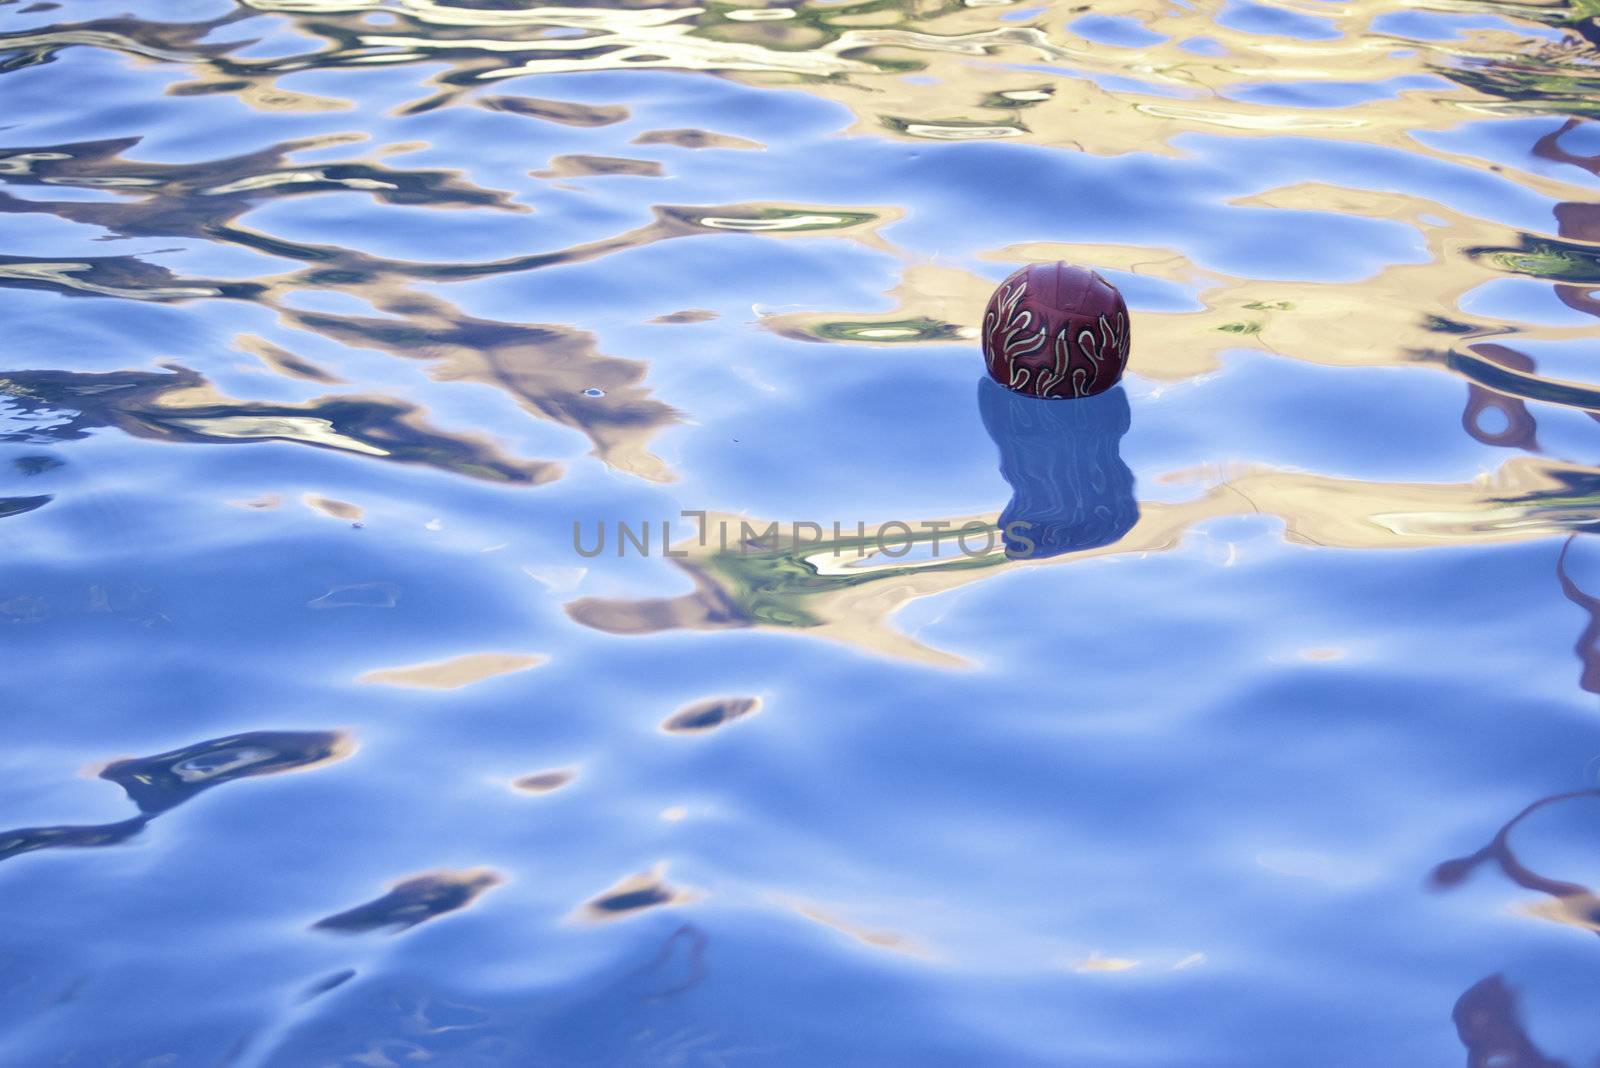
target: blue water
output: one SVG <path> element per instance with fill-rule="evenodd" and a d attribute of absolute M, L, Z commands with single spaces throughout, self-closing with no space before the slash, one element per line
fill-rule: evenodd
<path fill-rule="evenodd" d="M 783 5 L 537 7 L 510 0 L 255 0 L 150 4 L 4 1 L 0 9 L 0 638 L 5 670 L 0 785 L 0 1062 L 7 1066 L 996 1065 L 1578 1068 L 1600 1062 L 1600 803 L 1600 372 L 1600 69 L 1593 4 L 1205 3 L 806 2 Z M 976 329 L 991 287 L 1022 263 L 1059 258 L 1098 267 L 1133 309 L 1130 375 L 1094 402 L 1026 402 L 983 382 Z M 994 529 L 1019 517 L 1039 524 L 1033 552 Z M 968 553 L 930 528 L 981 534 Z"/>

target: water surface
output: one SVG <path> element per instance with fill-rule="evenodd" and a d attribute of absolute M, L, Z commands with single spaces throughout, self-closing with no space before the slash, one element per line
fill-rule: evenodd
<path fill-rule="evenodd" d="M 0 1062 L 21 1065 L 1030 1065 L 1578 1068 L 1600 1059 L 1592 993 L 1600 979 L 1600 546 L 1600 372 L 1600 71 L 1594 3 L 1117 0 L 1108 5 L 888 0 L 544 7 L 507 0 L 175 0 L 157 5 L 7 0 L 0 15 L 0 627 L 5 673 L 0 886 L 11 920 L 0 942 Z M 981 383 L 976 329 L 991 288 L 1021 263 L 1059 258 L 1098 266 L 1133 309 L 1132 374 L 1100 403 L 1039 409 Z M 1038 552 L 995 537 L 971 554 L 923 535 L 885 552 L 879 525 L 988 531 L 1019 516 L 1041 524 Z M 617 550 L 618 523 L 651 529 L 650 553 Z"/>

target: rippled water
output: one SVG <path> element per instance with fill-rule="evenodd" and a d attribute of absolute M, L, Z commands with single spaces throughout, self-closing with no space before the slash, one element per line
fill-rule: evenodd
<path fill-rule="evenodd" d="M 173 0 L 160 4 L 0 1 L 0 636 L 5 656 L 0 1061 L 8 1065 L 1451 1065 L 1578 1068 L 1600 1058 L 1593 992 L 1600 981 L 1600 545 L 1600 370 L 1600 71 L 1596 3 L 1120 0 L 1090 7 L 983 0 L 798 0 L 791 6 L 537 6 L 511 0 Z M 1099 266 L 1133 308 L 1132 374 L 1105 398 L 1042 407 L 981 384 L 976 327 L 990 289 L 1020 263 L 1059 258 Z M 1003 515 L 1041 523 L 1040 552 L 874 540 L 879 524 L 992 531 Z"/>

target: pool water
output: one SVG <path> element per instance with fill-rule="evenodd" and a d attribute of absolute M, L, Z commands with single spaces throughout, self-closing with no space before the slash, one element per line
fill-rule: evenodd
<path fill-rule="evenodd" d="M 1116 0 L 1098 6 L 962 0 L 536 6 L 520 0 L 3 0 L 0 11 L 0 651 L 5 666 L 0 787 L 0 1063 L 10 1066 L 995 1065 L 1579 1068 L 1600 1057 L 1600 543 L 1600 64 L 1594 1 Z M 1130 374 L 1092 401 L 1028 402 L 984 381 L 977 334 L 988 293 L 1020 264 L 1061 259 L 1098 268 L 1132 309 Z"/>

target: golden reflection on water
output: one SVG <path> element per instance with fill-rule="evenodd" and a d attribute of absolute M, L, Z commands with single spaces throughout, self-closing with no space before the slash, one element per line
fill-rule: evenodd
<path fill-rule="evenodd" d="M 927 961 L 939 960 L 940 955 L 909 935 L 895 930 L 867 926 L 840 916 L 830 908 L 807 901 L 779 895 L 770 895 L 767 900 L 773 906 L 785 909 L 807 920 L 832 930 L 870 948 L 889 951 Z"/>
<path fill-rule="evenodd" d="M 454 690 L 485 680 L 534 668 L 545 662 L 547 658 L 537 654 L 493 653 L 475 653 L 443 660 L 365 672 L 356 679 L 357 683 L 440 690 Z"/>
<path fill-rule="evenodd" d="M 1132 0 L 1095 7 L 1095 13 L 1135 19 L 1150 33 L 1137 49 L 1101 46 L 1061 30 L 1064 17 L 1083 9 L 1047 4 L 1022 21 L 1007 18 L 1018 5 L 929 0 L 798 3 L 781 9 L 732 4 L 589 7 L 478 8 L 421 0 L 247 0 L 250 9 L 291 19 L 309 47 L 301 54 L 262 60 L 232 60 L 224 47 L 199 45 L 191 27 L 173 26 L 167 34 L 110 20 L 30 34 L 17 45 L 38 54 L 81 43 L 192 66 L 200 84 L 235 93 L 300 69 L 431 61 L 449 68 L 430 79 L 438 92 L 412 109 L 454 102 L 481 84 L 530 74 L 604 70 L 663 69 L 712 72 L 760 84 L 801 85 L 857 111 L 857 132 L 913 138 L 1012 138 L 1099 154 L 1166 150 L 1175 133 L 1209 128 L 1243 136 L 1294 133 L 1406 144 L 1407 151 L 1428 151 L 1406 139 L 1410 130 L 1448 125 L 1463 115 L 1565 107 L 1587 114 L 1593 75 L 1575 48 L 1547 42 L 1530 49 L 1527 37 L 1508 29 L 1473 29 L 1454 41 L 1411 41 L 1372 30 L 1377 17 L 1412 7 L 1391 1 L 1317 6 L 1326 39 L 1307 40 L 1248 32 L 1214 22 L 1210 11 Z M 1367 84 L 1441 72 L 1455 84 L 1423 82 L 1348 107 L 1296 109 L 1239 99 L 1239 89 L 1266 82 L 1327 81 Z M 1582 6 L 1436 1 L 1432 10 L 1499 13 L 1560 28 L 1581 27 Z M 380 8 L 392 19 L 375 27 L 365 17 Z"/>
<path fill-rule="evenodd" d="M 1564 535 L 1600 520 L 1600 470 L 1518 456 L 1490 475 L 1465 483 L 1381 483 L 1260 467 L 1176 473 L 1170 481 L 1202 483 L 1199 494 L 1179 503 L 1140 502 L 1138 522 L 1115 543 L 1043 559 L 1008 559 L 998 537 L 972 540 L 973 555 L 961 552 L 952 533 L 971 523 L 998 534 L 999 512 L 915 521 L 909 541 L 927 550 L 934 540 L 933 523 L 942 523 L 942 555 L 902 561 L 898 529 L 886 537 L 893 554 L 884 554 L 873 525 L 864 538 L 851 529 L 843 538 L 795 543 L 791 525 L 779 522 L 776 535 L 755 545 L 737 540 L 744 527 L 766 532 L 769 521 L 712 512 L 704 521 L 706 531 L 729 531 L 729 537 L 691 535 L 675 545 L 673 563 L 695 583 L 693 592 L 671 598 L 629 599 L 582 597 L 567 604 L 568 616 L 581 623 L 614 634 L 645 634 L 671 630 L 778 629 L 841 641 L 883 654 L 943 667 L 970 667 L 962 657 L 931 647 L 893 628 L 891 616 L 913 600 L 953 590 L 1011 568 L 1049 566 L 1091 558 L 1168 552 L 1181 546 L 1185 532 L 1202 522 L 1228 516 L 1262 515 L 1282 521 L 1286 542 L 1342 549 L 1418 548 L 1520 541 Z"/>
<path fill-rule="evenodd" d="M 167 302 L 220 298 L 251 301 L 274 308 L 286 328 L 430 363 L 438 380 L 479 382 L 507 392 L 527 414 L 581 431 L 593 442 L 595 455 L 617 469 L 651 481 L 670 481 L 674 475 L 647 447 L 654 434 L 680 420 L 676 410 L 650 396 L 643 361 L 601 355 L 590 333 L 567 326 L 496 321 L 473 316 L 415 283 L 462 281 L 584 262 L 674 238 L 711 234 L 851 237 L 881 251 L 890 248 L 875 231 L 903 214 L 895 207 L 833 208 L 806 204 L 657 205 L 652 223 L 612 236 L 562 249 L 480 263 L 420 263 L 389 259 L 344 246 L 289 242 L 243 227 L 237 219 L 266 200 L 336 189 L 359 192 L 389 204 L 525 212 L 504 192 L 480 189 L 455 172 L 396 168 L 360 159 L 308 168 L 287 159 L 295 153 L 349 144 L 354 138 L 342 135 L 285 142 L 257 152 L 196 164 L 142 163 L 125 158 L 135 138 L 0 151 L 0 169 L 9 184 L 38 187 L 46 199 L 24 200 L 0 191 L 0 212 L 49 214 L 125 236 L 194 237 L 302 262 L 304 269 L 239 283 L 185 278 L 131 256 L 66 262 L 0 257 L 0 284 L 87 295 Z M 218 437 L 299 439 L 377 456 L 384 451 L 342 439 L 315 419 L 216 412 L 203 427 L 174 423 Z M 282 344 L 243 334 L 238 347 L 286 376 L 332 383 L 338 378 Z M 374 309 L 373 316 L 306 311 L 285 300 L 300 292 L 341 292 Z M 55 186 L 114 190 L 125 197 L 111 202 L 47 199 Z M 520 482 L 538 483 L 560 476 L 555 464 L 496 462 L 493 467 L 521 466 Z M 547 177 L 597 173 L 597 157 L 562 157 Z M 395 411 L 414 411 L 407 401 L 382 401 Z M 627 172 L 628 161 L 611 161 L 612 173 Z"/>
<path fill-rule="evenodd" d="M 443 62 L 405 112 L 468 103 L 544 121 L 591 127 L 624 120 L 627 108 L 479 92 L 514 76 L 575 71 L 672 69 L 800 89 L 841 103 L 858 117 L 849 134 L 910 140 L 1005 139 L 1096 155 L 1184 152 L 1177 135 L 1208 131 L 1228 137 L 1298 136 L 1381 145 L 1454 163 L 1477 163 L 1417 138 L 1487 114 L 1591 114 L 1600 76 L 1579 38 L 1536 40 L 1511 28 L 1473 28 L 1448 41 L 1405 40 L 1373 29 L 1378 17 L 1414 8 L 1391 0 L 1316 6 L 1323 39 L 1309 40 L 1229 28 L 1206 11 L 1133 0 L 1093 9 L 1140 24 L 1145 40 L 1135 49 L 1091 42 L 1064 28 L 1083 9 L 1049 5 L 1012 19 L 1017 4 L 927 0 L 741 5 L 468 7 L 428 0 L 254 0 L 209 22 L 171 23 L 114 18 L 0 36 L 9 68 L 47 61 L 63 48 L 102 48 L 184 71 L 173 93 L 229 93 L 256 107 L 319 110 L 340 104 L 278 87 L 277 78 L 309 69 Z M 780 205 L 656 209 L 656 221 L 640 229 L 567 249 L 484 264 L 410 264 L 343 248 L 282 241 L 238 225 L 237 217 L 266 198 L 337 189 L 426 207 L 526 211 L 508 192 L 480 189 L 458 172 L 396 168 L 373 159 L 298 165 L 289 156 L 342 141 L 332 136 L 188 166 L 125 160 L 132 139 L 9 150 L 0 164 L 11 183 L 105 189 L 114 202 L 24 201 L 0 194 L 0 211 L 42 211 L 125 235 L 192 235 L 303 261 L 304 270 L 239 285 L 180 278 L 136 259 L 0 262 L 0 281 L 138 300 L 247 299 L 275 306 L 287 327 L 433 362 L 439 379 L 481 382 L 509 392 L 528 414 L 583 431 L 605 463 L 649 481 L 673 477 L 647 441 L 680 417 L 643 387 L 644 362 L 596 354 L 590 336 L 566 326 L 478 320 L 415 286 L 576 263 L 690 233 L 738 231 L 849 237 L 904 261 L 891 313 L 817 310 L 764 315 L 762 324 L 785 336 L 856 345 L 973 342 L 972 320 L 991 283 L 962 269 L 919 262 L 876 232 L 901 214 L 895 207 Z M 1427 248 L 1424 263 L 1393 265 L 1352 283 L 1271 282 L 1225 275 L 1167 248 L 1043 243 L 992 249 L 987 256 L 1005 264 L 1058 256 L 1149 275 L 1191 288 L 1203 311 L 1139 314 L 1139 373 L 1174 380 L 1214 370 L 1223 351 L 1245 347 L 1328 365 L 1427 364 L 1465 376 L 1496 393 L 1595 406 L 1596 399 L 1559 382 L 1547 390 L 1503 373 L 1486 383 L 1471 341 L 1514 333 L 1539 340 L 1576 337 L 1583 328 L 1526 326 L 1461 312 L 1462 294 L 1504 273 L 1574 279 L 1567 292 L 1600 279 L 1592 251 L 1557 238 L 1593 236 L 1563 221 L 1561 235 L 1523 234 L 1406 194 L 1311 183 L 1270 190 L 1239 204 L 1390 220 L 1413 228 Z M 1496 13 L 1572 33 L 1591 33 L 1584 6 L 1434 0 L 1431 11 Z M 277 20 L 304 48 L 269 58 L 236 58 L 237 44 L 206 43 L 213 30 L 262 17 Z M 333 440 L 314 417 L 263 424 L 258 417 L 213 415 L 204 429 L 215 437 Z M 1251 90 L 1300 82 L 1366 87 L 1342 105 L 1251 102 Z M 556 158 L 540 178 L 660 173 L 655 162 L 573 154 Z M 281 301 L 299 289 L 342 291 L 376 307 L 383 319 L 299 311 Z M 757 142 L 690 128 L 643 133 L 634 142 L 696 148 L 760 148 Z M 281 374 L 326 380 L 314 362 L 261 338 L 239 343 Z M 1554 178 L 1501 168 L 1506 180 L 1581 208 L 1587 190 Z M 1541 155 L 1584 165 L 1552 143 Z"/>
<path fill-rule="evenodd" d="M 1460 30 L 1452 40 L 1410 40 L 1375 29 L 1381 17 L 1420 10 L 1393 0 L 1283 8 L 1322 27 L 1319 40 L 1230 28 L 1206 10 L 1140 0 L 1094 7 L 1142 29 L 1137 48 L 1093 42 L 1067 28 L 1087 8 L 943 0 L 629 6 L 465 6 L 429 0 L 248 0 L 236 12 L 191 24 L 112 18 L 0 36 L 6 70 L 48 61 L 68 47 L 109 50 L 174 71 L 173 94 L 228 93 L 256 108 L 320 110 L 344 105 L 279 86 L 278 78 L 310 70 L 427 63 L 431 74 L 403 114 L 463 104 L 581 128 L 627 120 L 625 106 L 552 100 L 503 90 L 506 80 L 536 73 L 644 70 L 702 71 L 757 86 L 796 88 L 845 106 L 856 118 L 846 135 L 919 142 L 1000 139 L 1095 156 L 1191 153 L 1181 134 L 1352 142 L 1482 171 L 1485 163 L 1426 138 L 1488 115 L 1594 115 L 1599 87 L 1592 5 L 1432 0 L 1421 11 L 1496 14 L 1516 22 Z M 134 257 L 0 260 L 0 284 L 150 301 L 243 300 L 273 308 L 285 329 L 427 363 L 435 379 L 485 384 L 507 393 L 527 415 L 580 431 L 611 468 L 654 482 L 675 477 L 649 443 L 684 415 L 651 394 L 643 359 L 601 354 L 593 335 L 568 325 L 495 321 L 471 315 L 439 293 L 446 284 L 585 262 L 683 236 L 823 237 L 851 240 L 901 262 L 891 312 L 846 308 L 761 313 L 760 325 L 785 337 L 865 347 L 939 343 L 969 348 L 990 281 L 964 268 L 922 260 L 881 233 L 905 213 L 894 205 L 780 204 L 656 205 L 646 225 L 565 248 L 478 263 L 413 263 L 338 245 L 286 241 L 244 225 L 244 214 L 273 199 L 335 189 L 396 205 L 525 213 L 512 191 L 481 188 L 463 173 L 385 161 L 420 144 L 378 146 L 369 155 L 307 164 L 295 156 L 357 144 L 359 135 L 332 135 L 191 165 L 135 161 L 133 139 L 24 147 L 0 152 L 0 175 L 42 199 L 0 195 L 0 212 L 46 213 L 125 236 L 193 236 L 295 261 L 295 270 L 246 282 L 183 277 Z M 1573 341 L 1592 328 L 1526 324 L 1462 309 L 1463 296 L 1496 277 L 1539 277 L 1573 310 L 1600 314 L 1600 229 L 1589 188 L 1551 172 L 1494 164 L 1498 179 L 1556 203 L 1556 233 L 1522 232 L 1413 194 L 1325 181 L 1288 184 L 1222 205 L 1285 213 L 1320 212 L 1401 224 L 1417 236 L 1419 257 L 1350 282 L 1269 281 L 1227 274 L 1174 248 L 1059 242 L 992 247 L 981 255 L 999 265 L 1064 257 L 1162 280 L 1194 295 L 1199 311 L 1138 313 L 1136 370 L 1173 381 L 1213 372 L 1226 352 L 1243 349 L 1335 367 L 1427 365 L 1468 383 L 1467 430 L 1489 444 L 1537 448 L 1528 400 L 1600 412 L 1600 389 L 1544 375 L 1510 340 Z M 1170 549 L 1195 522 L 1253 511 L 1281 518 L 1290 540 L 1355 549 L 1547 538 L 1595 521 L 1594 470 L 1519 458 L 1480 483 L 1390 485 L 1261 468 L 1225 473 L 1186 504 L 1150 504 L 1121 544 L 1061 558 Z M 798 628 L 921 659 L 951 660 L 891 630 L 884 621 L 904 602 L 1030 562 L 988 558 L 868 564 L 844 574 L 788 546 L 735 558 L 687 545 L 695 593 L 654 601 L 578 600 L 572 617 L 610 632 L 753 626 Z M 130 383 L 143 407 L 90 399 L 57 382 L 55 403 L 81 410 L 76 426 L 112 424 L 139 436 L 208 441 L 286 440 L 532 485 L 561 476 L 555 464 L 504 457 L 492 443 L 426 426 L 411 404 L 372 395 L 272 406 L 206 394 L 186 377 L 182 405 L 158 382 Z M 241 334 L 236 346 L 282 376 L 332 384 L 339 379 L 285 342 Z M 266 58 L 237 56 L 238 44 L 209 42 L 216 29 L 267 18 L 301 46 Z M 546 179 L 664 173 L 652 160 L 564 154 L 535 176 Z M 758 142 L 684 127 L 641 134 L 636 145 L 759 150 Z M 1573 123 L 1534 145 L 1535 156 L 1594 175 L 1600 163 L 1563 142 Z M 372 315 L 308 311 L 291 300 L 300 291 L 341 293 L 374 310 Z M 37 404 L 41 384 L 12 374 L 0 389 Z M 1306 103 L 1280 94 L 1300 83 L 1344 88 Z M 111 199 L 48 199 L 51 186 L 99 191 Z M 376 425 L 351 426 L 354 402 L 380 414 Z M 1488 407 L 1506 414 L 1503 432 L 1476 425 Z"/>
<path fill-rule="evenodd" d="M 1467 292 L 1501 274 L 1475 253 L 1484 249 L 1512 249 L 1524 238 L 1519 232 L 1466 216 L 1435 202 L 1398 194 L 1306 183 L 1239 200 L 1235 204 L 1291 211 L 1338 211 L 1349 216 L 1397 221 L 1415 228 L 1427 250 L 1425 262 L 1387 265 L 1370 277 L 1352 283 L 1264 280 L 1232 276 L 1201 266 L 1177 250 L 1101 244 L 1030 243 L 998 249 L 991 257 L 1010 266 L 1057 259 L 1087 263 L 1173 283 L 1191 291 L 1204 308 L 1190 312 L 1139 312 L 1137 318 L 1137 373 L 1158 379 L 1181 380 L 1217 370 L 1226 351 L 1254 350 L 1331 366 L 1431 366 L 1462 372 L 1461 364 L 1450 361 L 1450 351 L 1471 353 L 1471 340 L 1514 333 L 1533 340 L 1567 340 L 1589 337 L 1594 327 L 1530 325 L 1463 312 L 1459 302 Z M 780 335 L 799 339 L 879 346 L 939 342 L 973 345 L 977 332 L 971 321 L 948 321 L 952 309 L 981 308 L 993 288 L 992 280 L 955 268 L 918 263 L 907 268 L 902 283 L 889 294 L 897 306 L 888 312 L 844 316 L 838 312 L 799 312 L 764 316 L 762 324 Z M 1563 383 L 1552 398 L 1590 408 L 1594 401 L 1578 398 Z"/>
<path fill-rule="evenodd" d="M 522 74 L 603 69 L 705 70 L 763 85 L 799 86 L 855 110 L 856 134 L 913 139 L 1007 138 L 1098 155 L 1180 151 L 1172 137 L 1209 129 L 1233 138 L 1289 134 L 1384 145 L 1426 157 L 1465 160 L 1415 137 L 1509 110 L 1582 114 L 1600 80 L 1584 52 L 1505 29 L 1470 29 L 1451 42 L 1415 42 L 1373 31 L 1374 18 L 1409 7 L 1387 2 L 1316 6 L 1327 40 L 1274 37 L 1221 26 L 1207 13 L 1134 0 L 1093 11 L 1140 22 L 1150 38 L 1138 48 L 1096 45 L 1060 28 L 1069 11 L 1050 5 L 1024 22 L 1005 21 L 1013 5 L 930 2 L 803 3 L 787 9 L 714 6 L 470 8 L 423 0 L 250 0 L 250 9 L 288 20 L 307 50 L 275 59 L 230 59 L 231 46 L 199 44 L 211 25 L 105 20 L 5 38 L 21 60 L 41 61 L 65 46 L 91 46 L 185 67 L 194 78 L 177 91 L 260 94 L 286 73 L 359 64 L 445 61 L 446 70 L 429 78 L 437 93 L 407 110 L 461 101 L 574 126 L 620 122 L 627 109 L 511 96 L 474 96 L 478 86 Z M 897 209 L 751 205 L 736 209 L 659 208 L 655 224 L 581 247 L 491 264 L 409 265 L 343 249 L 296 245 L 238 228 L 231 220 L 263 196 L 346 188 L 399 204 L 526 211 L 504 192 L 478 189 L 456 173 L 399 170 L 367 161 L 298 167 L 287 155 L 331 142 L 323 138 L 187 168 L 117 160 L 130 141 L 44 147 L 0 159 L 8 175 L 139 195 L 137 201 L 21 205 L 123 233 L 188 233 L 315 263 L 305 271 L 261 282 L 261 292 L 162 277 L 145 264 L 0 263 L 0 278 L 86 293 L 163 300 L 241 295 L 270 302 L 299 288 L 342 289 L 417 327 L 412 330 L 279 308 L 288 325 L 415 358 L 423 349 L 448 350 L 440 376 L 506 388 L 530 414 L 584 430 L 608 464 L 652 481 L 671 477 L 645 441 L 678 416 L 638 387 L 644 365 L 583 352 L 586 336 L 561 326 L 526 326 L 522 337 L 480 356 L 486 326 L 434 297 L 419 297 L 405 281 L 448 281 L 584 261 L 700 230 L 796 233 L 830 230 L 906 260 L 892 313 L 798 312 L 763 316 L 763 325 L 785 336 L 868 345 L 974 341 L 970 310 L 980 308 L 991 283 L 961 270 L 916 262 L 876 233 Z M 1252 349 L 1330 365 L 1424 363 L 1470 374 L 1472 339 L 1510 333 L 1561 339 L 1582 328 L 1532 328 L 1460 312 L 1461 295 L 1504 272 L 1560 278 L 1574 252 L 1408 195 L 1307 183 L 1237 202 L 1282 211 L 1331 211 L 1412 226 L 1426 246 L 1426 262 L 1391 266 L 1352 284 L 1230 278 L 1170 250 L 1097 245 L 1014 245 L 989 254 L 1005 264 L 1064 257 L 1171 280 L 1193 290 L 1201 312 L 1140 313 L 1139 372 L 1171 380 L 1207 373 L 1227 349 Z M 1333 108 L 1245 102 L 1242 90 L 1296 82 L 1375 86 L 1372 98 Z M 539 177 L 660 173 L 656 162 L 565 154 Z M 1434 11 L 1486 11 L 1581 30 L 1576 7 L 1439 2 Z M 663 130 L 638 136 L 634 144 L 759 147 L 713 131 Z M 1555 178 L 1504 172 L 1526 189 L 1577 203 L 1587 191 Z M 294 375 L 298 356 L 286 352 L 268 364 Z M 587 386 L 607 392 L 600 404 L 573 401 Z M 365 19 L 379 7 L 395 18 L 380 28 Z"/>

